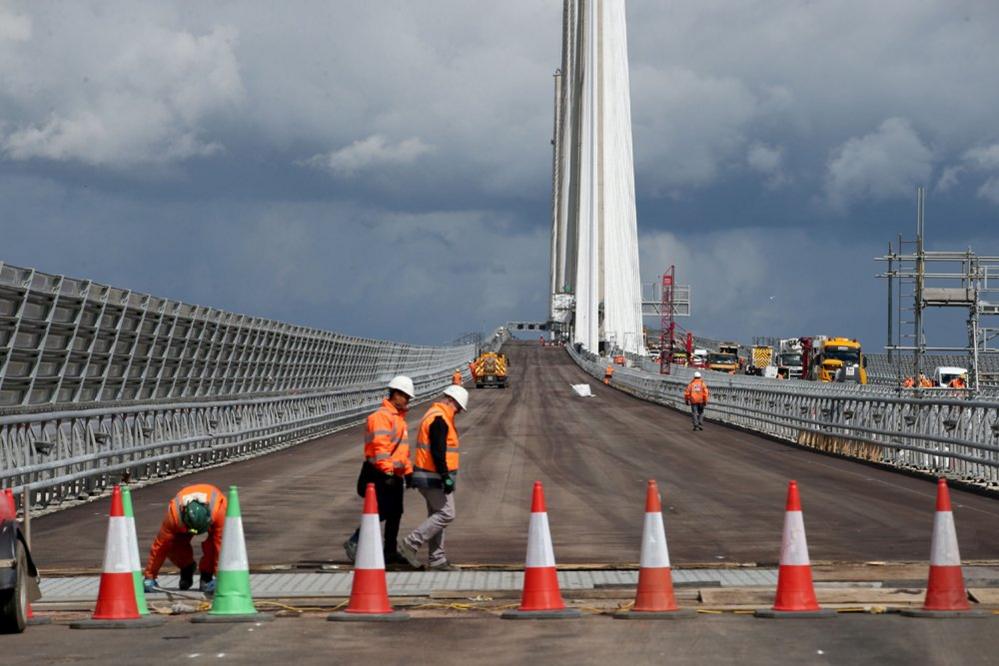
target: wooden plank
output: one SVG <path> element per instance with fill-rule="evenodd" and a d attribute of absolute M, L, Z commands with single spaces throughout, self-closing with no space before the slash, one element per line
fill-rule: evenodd
<path fill-rule="evenodd" d="M 828 588 L 816 587 L 816 594 L 820 604 L 922 604 L 925 590 L 914 588 Z M 758 604 L 764 607 L 774 602 L 774 588 L 704 588 L 699 591 L 699 598 L 704 605 L 747 605 Z"/>

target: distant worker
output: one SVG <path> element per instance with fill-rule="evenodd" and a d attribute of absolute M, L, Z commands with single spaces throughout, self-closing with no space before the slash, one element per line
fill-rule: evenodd
<path fill-rule="evenodd" d="M 613 364 L 610 364 L 606 367 L 603 383 L 608 386 L 611 382 L 612 377 L 614 373 L 614 369 Z"/>
<path fill-rule="evenodd" d="M 915 385 L 915 379 L 911 376 L 907 376 L 904 380 L 902 384 L 902 388 L 913 388 Z"/>
<path fill-rule="evenodd" d="M 399 543 L 397 552 L 415 568 L 420 566 L 418 552 L 424 543 L 428 546 L 428 565 L 431 570 L 452 571 L 457 569 L 448 560 L 445 550 L 445 530 L 455 518 L 454 490 L 459 469 L 459 436 L 454 422 L 457 414 L 467 410 L 468 392 L 463 387 L 451 386 L 445 390 L 442 399 L 429 408 L 421 422 L 417 440 L 412 483 L 425 498 L 428 518 Z"/>
<path fill-rule="evenodd" d="M 958 375 L 951 380 L 948 384 L 949 388 L 963 389 L 967 388 L 967 384 L 965 379 L 963 375 Z"/>
<path fill-rule="evenodd" d="M 924 374 L 920 372 L 919 379 L 919 386 L 923 388 L 932 388 L 933 384 L 931 380 Z"/>
<path fill-rule="evenodd" d="M 396 555 L 398 534 L 404 507 L 404 491 L 412 471 L 408 438 L 408 429 L 405 418 L 408 411 L 410 400 L 415 397 L 415 389 L 411 378 L 401 375 L 393 378 L 387 385 L 388 395 L 377 410 L 367 417 L 364 445 L 364 461 L 357 485 L 357 493 L 363 497 L 368 483 L 374 483 L 380 520 L 385 523 L 383 543 L 383 550 L 386 563 L 399 563 L 401 559 Z M 346 555 L 351 562 L 355 561 L 360 532 L 360 526 L 343 545 Z"/>
<path fill-rule="evenodd" d="M 471 380 L 475 382 L 477 378 L 476 369 L 474 360 L 468 363 Z"/>
<path fill-rule="evenodd" d="M 452 384 L 460 386 L 464 383 L 462 374 L 460 368 L 459 368 L 454 371 L 452 378 Z"/>
<path fill-rule="evenodd" d="M 685 403 L 691 407 L 693 427 L 693 431 L 703 430 L 703 414 L 709 398 L 709 389 L 703 381 L 701 373 L 696 371 L 693 378 L 684 391 L 684 397 Z"/>
<path fill-rule="evenodd" d="M 196 484 L 182 488 L 168 504 L 167 512 L 151 549 L 147 565 L 144 572 L 144 589 L 149 593 L 158 586 L 157 577 L 164 561 L 168 559 L 180 569 L 179 590 L 191 589 L 196 566 L 200 573 L 199 589 L 203 592 L 213 592 L 215 588 L 214 576 L 217 569 L 226 511 L 226 497 L 218 487 L 207 484 Z M 202 556 L 199 564 L 195 564 L 192 542 L 194 537 L 202 534 L 208 535 L 202 545 Z"/>

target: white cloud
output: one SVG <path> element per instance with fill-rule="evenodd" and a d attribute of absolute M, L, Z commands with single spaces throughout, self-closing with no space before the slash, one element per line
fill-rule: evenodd
<path fill-rule="evenodd" d="M 784 150 L 781 146 L 772 147 L 762 143 L 755 143 L 748 148 L 746 159 L 748 166 L 753 170 L 766 176 L 767 188 L 776 189 L 786 184 L 790 181 L 783 167 Z"/>
<path fill-rule="evenodd" d="M 376 134 L 354 142 L 348 146 L 328 153 L 315 155 L 302 163 L 310 166 L 327 169 L 338 175 L 351 176 L 360 171 L 386 166 L 412 164 L 420 157 L 432 152 L 434 148 L 418 137 L 411 137 L 392 144 L 382 135 Z"/>
<path fill-rule="evenodd" d="M 23 42 L 31 39 L 32 29 L 32 22 L 30 16 L 12 13 L 2 6 L 0 6 L 0 42 L 7 40 L 13 42 Z"/>
<path fill-rule="evenodd" d="M 131 22 L 110 17 L 110 12 L 87 32 L 47 16 L 45 28 L 17 48 L 0 49 L 0 76 L 9 84 L 0 95 L 0 113 L 6 116 L 5 133 L 0 136 L 0 153 L 13 160 L 38 159 L 81 162 L 86 164 L 121 169 L 137 165 L 159 165 L 220 152 L 222 144 L 206 130 L 207 120 L 238 107 L 243 98 L 243 88 L 234 49 L 238 34 L 234 28 L 218 27 L 199 33 L 161 25 L 159 18 L 136 13 Z M 62 54 L 58 65 L 49 59 L 52 51 Z M 95 16 L 78 17 L 94 22 Z"/>
<path fill-rule="evenodd" d="M 907 119 L 895 117 L 885 120 L 874 132 L 850 139 L 834 150 L 827 166 L 825 189 L 828 200 L 834 207 L 843 208 L 861 200 L 877 200 L 910 196 L 915 186 L 926 183 L 932 172 L 932 152 L 922 141 Z"/>

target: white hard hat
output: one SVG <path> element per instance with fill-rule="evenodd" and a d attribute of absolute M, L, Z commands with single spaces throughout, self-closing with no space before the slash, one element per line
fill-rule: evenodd
<path fill-rule="evenodd" d="M 699 371 L 695 371 L 694 376 L 694 378 L 701 378 L 702 376 L 700 372 Z"/>
<path fill-rule="evenodd" d="M 467 410 L 468 398 L 468 391 L 463 387 L 456 385 L 450 385 L 444 391 L 444 395 L 448 396 L 455 400 L 463 411 Z"/>
<path fill-rule="evenodd" d="M 409 396 L 411 399 L 416 397 L 414 385 L 411 377 L 400 375 L 393 378 L 388 384 L 388 389 L 397 390 Z"/>

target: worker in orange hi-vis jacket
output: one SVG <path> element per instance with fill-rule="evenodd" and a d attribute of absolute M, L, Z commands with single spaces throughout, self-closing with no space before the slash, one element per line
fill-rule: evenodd
<path fill-rule="evenodd" d="M 197 566 L 200 576 L 200 590 L 204 592 L 214 592 L 214 576 L 217 569 L 226 512 L 226 497 L 220 489 L 210 484 L 195 484 L 183 488 L 169 503 L 166 515 L 151 549 L 147 565 L 144 572 L 144 586 L 148 592 L 158 587 L 157 578 L 160 569 L 167 558 L 180 569 L 179 589 L 187 591 L 193 584 L 193 578 L 196 567 L 192 543 L 193 537 L 203 534 L 208 535 L 202 546 L 202 557 Z"/>
<path fill-rule="evenodd" d="M 687 386 L 684 392 L 684 397 L 685 403 L 691 407 L 693 426 L 693 431 L 703 430 L 703 413 L 709 398 L 709 389 L 703 381 L 700 371 L 696 371 L 692 380 Z"/>

